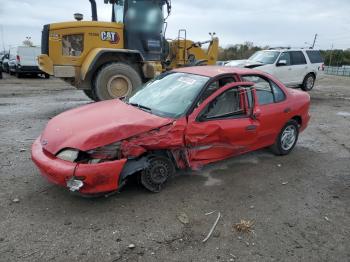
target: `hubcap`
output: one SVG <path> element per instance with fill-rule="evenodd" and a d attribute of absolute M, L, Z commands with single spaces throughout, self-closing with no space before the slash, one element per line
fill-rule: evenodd
<path fill-rule="evenodd" d="M 116 75 L 112 77 L 111 77 L 107 84 L 107 89 L 110 96 L 114 98 L 125 97 L 131 94 L 132 89 L 132 85 L 130 80 L 126 77 L 122 75 Z"/>
<path fill-rule="evenodd" d="M 306 83 L 307 89 L 309 89 L 313 88 L 314 82 L 314 78 L 311 76 L 309 76 Z"/>
<path fill-rule="evenodd" d="M 161 184 L 165 182 L 167 180 L 168 174 L 167 166 L 163 163 L 158 163 L 158 165 L 153 168 L 152 167 L 151 174 L 151 178 L 155 184 Z"/>
<path fill-rule="evenodd" d="M 282 149 L 286 151 L 290 150 L 293 146 L 296 140 L 296 134 L 297 136 L 296 127 L 292 125 L 289 126 L 287 126 L 283 132 L 281 138 L 281 145 Z"/>
<path fill-rule="evenodd" d="M 149 165 L 146 169 L 142 171 L 141 178 L 141 183 L 142 183 L 144 187 L 153 192 L 159 192 L 161 189 L 163 185 L 167 180 L 174 172 L 174 167 L 171 162 L 167 159 L 162 157 L 155 157 L 150 160 Z"/>

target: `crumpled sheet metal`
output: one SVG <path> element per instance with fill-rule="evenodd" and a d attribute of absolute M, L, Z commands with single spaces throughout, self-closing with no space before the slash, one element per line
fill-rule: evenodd
<path fill-rule="evenodd" d="M 189 167 L 193 169 L 197 169 L 206 164 L 225 159 L 233 155 L 238 154 L 246 150 L 246 147 L 232 142 L 223 130 L 217 125 L 213 123 L 210 127 L 204 130 L 191 130 L 187 129 L 187 121 L 185 117 L 173 123 L 126 140 L 122 141 L 122 152 L 125 157 L 138 157 L 149 151 L 156 150 L 168 150 L 172 153 L 177 165 L 181 169 Z"/>

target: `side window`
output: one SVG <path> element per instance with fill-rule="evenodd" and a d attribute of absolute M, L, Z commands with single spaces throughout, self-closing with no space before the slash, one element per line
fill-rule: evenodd
<path fill-rule="evenodd" d="M 257 94 L 259 105 L 264 105 L 274 103 L 274 97 L 269 81 L 268 81 L 261 77 L 256 75 L 251 75 L 247 76 L 242 76 L 242 80 L 255 83 L 256 94 Z"/>
<path fill-rule="evenodd" d="M 275 101 L 276 102 L 280 102 L 284 100 L 285 100 L 286 96 L 285 94 L 277 84 L 271 81 L 271 83 L 270 81 L 273 90 Z"/>
<path fill-rule="evenodd" d="M 308 56 L 311 63 L 323 63 L 324 61 L 324 60 L 320 52 L 321 51 L 313 50 L 307 50 L 306 52 Z"/>
<path fill-rule="evenodd" d="M 291 63 L 290 59 L 290 55 L 289 52 L 283 52 L 280 57 L 277 64 L 279 64 L 279 62 L 285 60 L 283 61 L 287 61 L 286 62 L 285 66 L 289 66 Z"/>
<path fill-rule="evenodd" d="M 299 65 L 306 64 L 306 60 L 304 55 L 302 51 L 290 51 L 291 60 L 291 64 L 294 65 Z"/>
<path fill-rule="evenodd" d="M 221 118 L 230 118 L 234 117 L 245 116 L 244 112 L 243 103 L 241 103 L 241 97 L 240 92 L 237 88 L 233 88 L 227 90 L 221 94 L 208 104 L 201 114 L 201 118 L 208 119 L 206 120 Z"/>
<path fill-rule="evenodd" d="M 232 77 L 224 77 L 211 83 L 206 89 L 202 95 L 198 103 L 198 105 L 199 105 L 211 95 L 222 87 L 233 82 L 235 82 L 235 79 Z"/>

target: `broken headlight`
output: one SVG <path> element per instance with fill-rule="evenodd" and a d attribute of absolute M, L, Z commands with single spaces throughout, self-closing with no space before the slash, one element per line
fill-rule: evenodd
<path fill-rule="evenodd" d="M 79 151 L 74 149 L 65 149 L 61 151 L 55 156 L 58 158 L 62 160 L 68 161 L 71 162 L 75 162 L 78 157 L 79 153 Z"/>
<path fill-rule="evenodd" d="M 99 147 L 85 152 L 88 158 L 94 160 L 113 160 L 120 159 L 121 157 L 121 151 L 120 146 L 121 148 L 121 143 L 119 142 L 111 144 L 105 146 Z"/>

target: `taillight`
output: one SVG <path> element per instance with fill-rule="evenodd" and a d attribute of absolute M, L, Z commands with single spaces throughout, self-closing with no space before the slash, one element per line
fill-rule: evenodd
<path fill-rule="evenodd" d="M 20 63 L 20 56 L 18 54 L 16 57 L 17 62 Z"/>

